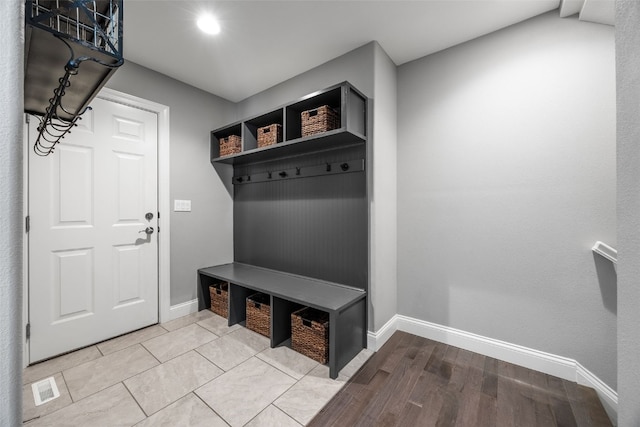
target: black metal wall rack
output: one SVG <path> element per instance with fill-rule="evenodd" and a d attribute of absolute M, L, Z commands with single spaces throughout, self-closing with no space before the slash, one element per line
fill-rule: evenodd
<path fill-rule="evenodd" d="M 119 66 L 123 64 L 123 0 L 25 0 L 25 62 L 24 111 L 39 117 L 38 135 L 33 150 L 40 155 L 49 155 L 56 145 L 76 124 L 92 100 Z"/>

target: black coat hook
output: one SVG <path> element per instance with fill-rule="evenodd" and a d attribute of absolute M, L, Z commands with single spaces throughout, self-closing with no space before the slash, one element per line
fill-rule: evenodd
<path fill-rule="evenodd" d="M 342 165 L 341 163 L 341 167 L 342 171 L 347 171 L 349 168 L 349 164 L 347 163 L 343 163 Z"/>
<path fill-rule="evenodd" d="M 272 172 L 267 172 L 268 174 L 268 179 L 272 179 Z"/>
<path fill-rule="evenodd" d="M 286 171 L 283 171 L 279 173 L 280 177 L 284 178 L 284 177 L 288 176 L 287 175 Z"/>
<path fill-rule="evenodd" d="M 300 175 L 301 173 L 301 169 L 300 167 L 296 167 L 296 175 Z"/>
<path fill-rule="evenodd" d="M 326 171 L 329 172 L 331 171 L 331 165 L 330 163 L 326 163 Z"/>

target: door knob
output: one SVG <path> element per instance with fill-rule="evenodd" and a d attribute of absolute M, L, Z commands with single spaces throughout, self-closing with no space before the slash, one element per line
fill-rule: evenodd
<path fill-rule="evenodd" d="M 152 212 L 149 212 L 145 214 L 145 216 L 146 220 L 150 221 L 152 220 L 154 215 L 153 214 Z"/>
<path fill-rule="evenodd" d="M 139 233 L 145 232 L 148 236 L 149 235 L 153 234 L 154 230 L 154 228 L 152 227 L 147 227 L 143 230 L 140 230 Z"/>

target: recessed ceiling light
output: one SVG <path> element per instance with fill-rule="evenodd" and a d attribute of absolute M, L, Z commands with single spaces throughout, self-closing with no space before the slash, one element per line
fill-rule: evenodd
<path fill-rule="evenodd" d="M 197 26 L 204 32 L 208 34 L 214 35 L 219 33 L 221 29 L 219 24 L 217 20 L 212 15 L 208 14 L 203 14 L 197 21 Z"/>

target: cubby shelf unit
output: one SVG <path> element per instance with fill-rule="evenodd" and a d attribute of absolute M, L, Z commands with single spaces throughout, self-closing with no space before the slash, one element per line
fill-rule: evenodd
<path fill-rule="evenodd" d="M 236 165 L 266 161 L 313 152 L 366 143 L 366 97 L 346 81 L 337 85 L 309 95 L 299 100 L 263 114 L 219 128 L 211 132 L 211 162 Z M 321 133 L 303 137 L 301 130 L 301 112 L 316 108 L 326 104 L 339 111 L 341 127 Z M 257 129 L 271 124 L 280 124 L 283 128 L 283 141 L 267 147 L 257 148 Z M 242 151 L 234 155 L 220 157 L 219 139 L 230 135 L 240 135 L 242 140 Z"/>

